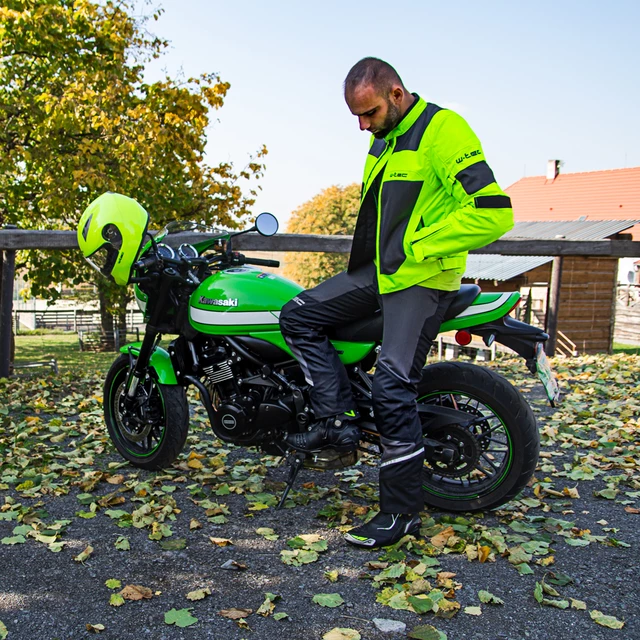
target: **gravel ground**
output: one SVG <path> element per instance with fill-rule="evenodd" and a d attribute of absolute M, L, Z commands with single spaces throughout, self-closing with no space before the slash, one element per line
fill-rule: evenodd
<path fill-rule="evenodd" d="M 637 551 L 640 542 L 639 515 L 624 509 L 640 501 L 595 497 L 593 493 L 607 488 L 606 474 L 582 481 L 552 476 L 554 492 L 577 488 L 580 498 L 544 494 L 539 505 L 530 508 L 519 501 L 496 513 L 468 515 L 477 530 L 504 531 L 515 518 L 535 527 L 534 516 L 572 520 L 577 538 L 587 529 L 594 536 L 614 537 L 630 547 L 592 542 L 586 546 L 571 546 L 556 532 L 540 531 L 522 538 L 550 541 L 554 563 L 546 567 L 531 561 L 532 575 L 522 575 L 498 552 L 494 562 L 470 561 L 464 553 L 438 554 L 439 571 L 454 572 L 460 611 L 450 619 L 393 608 L 375 601 L 379 590 L 371 578 L 380 572 L 365 565 L 385 556 L 384 552 L 355 549 L 343 542 L 341 531 L 317 512 L 340 499 L 366 506 L 378 474 L 374 465 L 358 464 L 363 476 L 302 470 L 288 508 L 250 511 L 244 494 L 212 495 L 211 488 L 224 481 L 233 487 L 233 464 L 260 464 L 257 454 L 232 447 L 226 462 L 227 474 L 198 483 L 197 472 L 186 465 L 197 439 L 193 438 L 173 476 L 143 472 L 129 466 L 109 467 L 120 460 L 110 447 L 94 450 L 94 461 L 70 467 L 71 490 L 65 495 L 42 492 L 27 498 L 15 483 L 0 484 L 0 503 L 8 499 L 31 509 L 22 521 L 1 519 L 13 509 L 6 504 L 0 511 L 0 540 L 14 535 L 15 527 L 36 518 L 49 525 L 62 518 L 70 522 L 59 539 L 66 545 L 56 554 L 43 543 L 28 537 L 24 544 L 0 544 L 0 621 L 6 625 L 9 640 L 36 638 L 70 640 L 94 636 L 86 625 L 104 625 L 99 637 L 117 640 L 148 638 L 159 640 L 203 638 L 235 640 L 319 639 L 335 626 L 357 630 L 365 640 L 404 638 L 418 625 L 432 625 L 447 634 L 448 640 L 547 639 L 607 640 L 640 638 L 640 606 L 637 586 L 640 575 Z M 76 516 L 77 512 L 91 509 L 77 498 L 88 486 L 74 486 L 95 469 L 108 473 L 90 491 L 94 502 L 131 482 L 146 482 L 153 491 L 166 491 L 175 501 L 170 540 L 186 539 L 185 549 L 163 550 L 158 541 L 149 539 L 150 528 L 122 528 L 100 508 L 91 520 Z M 317 561 L 297 567 L 283 564 L 279 555 L 288 540 L 300 534 L 319 534 L 329 545 Z M 551 572 L 573 578 L 569 584 L 556 587 L 562 598 L 584 601 L 587 610 L 543 606 L 534 600 L 535 585 Z M 549 441 L 543 448 L 542 465 L 552 463 L 557 470 L 576 464 L 575 454 L 586 456 L 591 452 Z M 111 595 L 121 590 L 105 586 L 107 579 L 118 579 L 122 585 L 142 585 L 150 589 L 153 597 L 115 607 L 109 604 Z M 288 468 L 262 466 L 255 474 L 267 470 L 261 491 L 278 495 Z M 544 426 L 555 413 L 541 403 L 541 392 L 527 383 L 522 385 Z M 225 505 L 229 512 L 223 525 L 211 522 L 199 501 L 204 498 Z M 198 622 L 183 629 L 165 622 L 166 612 L 187 608 Z M 620 631 L 597 625 L 589 615 L 595 609 L 625 622 Z M 279 594 L 273 613 L 287 612 L 285 619 L 255 614 L 268 593 Z M 320 607 L 311 600 L 317 593 L 340 593 L 345 603 L 335 608 Z M 405 631 L 387 632 L 378 629 L 373 619 L 394 620 L 406 625 Z M 242 624 L 218 613 L 229 608 L 252 609 Z M 134 491 L 120 493 L 127 502 L 109 508 L 133 511 L 146 501 L 131 501 Z M 478 591 L 487 590 L 504 601 L 503 606 L 480 604 Z M 199 601 L 188 601 L 186 593 L 207 587 L 212 594 Z M 256 533 L 261 526 L 274 529 L 279 538 L 271 541 Z M 428 510 L 423 517 L 439 523 L 450 514 Z M 534 482 L 523 494 L 533 504 L 540 495 Z M 536 475 L 538 489 L 553 473 L 540 467 Z M 129 539 L 130 551 L 119 550 L 113 545 L 121 535 Z M 95 550 L 83 563 L 73 560 L 89 544 Z M 199 450 L 205 457 L 216 453 L 214 441 L 208 437 L 207 445 Z M 122 474 L 125 482 L 119 486 L 104 481 L 109 474 Z M 209 537 L 228 538 L 233 544 L 217 547 Z M 481 615 L 465 614 L 464 607 L 481 605 Z M 99 425 L 99 410 L 85 419 L 88 425 Z M 30 411 L 13 411 L 14 427 Z M 345 527 L 361 520 L 351 512 L 346 515 Z M 332 584 L 324 574 L 337 569 L 339 580 Z M 422 556 L 404 547 L 407 562 Z M 224 569 L 230 559 L 246 568 Z M 66 414 L 62 420 L 72 423 L 79 417 Z M 0 434 L 12 428 L 6 418 Z M 634 474 L 627 477 L 638 482 L 636 457 Z M 196 519 L 203 527 L 189 528 Z"/>

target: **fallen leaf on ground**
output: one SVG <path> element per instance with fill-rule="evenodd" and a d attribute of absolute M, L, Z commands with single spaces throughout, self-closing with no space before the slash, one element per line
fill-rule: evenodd
<path fill-rule="evenodd" d="M 336 627 L 326 633 L 322 636 L 323 640 L 361 640 L 361 636 L 359 632 L 353 629 L 347 628 L 338 628 Z"/>
<path fill-rule="evenodd" d="M 175 624 L 176 626 L 184 628 L 193 625 L 199 620 L 190 614 L 191 609 L 180 609 L 182 610 L 171 609 L 170 611 L 165 613 L 164 618 L 165 623 L 169 625 Z"/>
<path fill-rule="evenodd" d="M 210 541 L 214 544 L 218 546 L 223 547 L 231 545 L 233 545 L 233 542 L 229 539 L 224 538 L 210 537 Z"/>
<path fill-rule="evenodd" d="M 111 594 L 109 602 L 110 606 L 118 607 L 124 605 L 125 601 L 123 597 L 118 593 L 114 593 L 112 594 Z"/>
<path fill-rule="evenodd" d="M 94 549 L 91 545 L 88 545 L 83 551 L 73 558 L 75 561 L 79 562 L 83 562 L 88 559 L 91 555 L 93 553 Z"/>
<path fill-rule="evenodd" d="M 127 585 L 119 592 L 122 597 L 127 600 L 136 601 L 144 599 L 150 599 L 153 595 L 153 591 L 149 588 L 139 585 Z"/>
<path fill-rule="evenodd" d="M 203 588 L 201 589 L 192 591 L 187 594 L 186 598 L 192 601 L 203 600 L 207 595 L 211 595 L 211 590 L 208 588 Z"/>
<path fill-rule="evenodd" d="M 312 600 L 317 604 L 323 607 L 327 607 L 332 608 L 342 605 L 344 601 L 340 594 L 336 593 L 330 594 L 318 594 L 314 595 Z"/>
<path fill-rule="evenodd" d="M 86 626 L 87 631 L 88 631 L 92 633 L 99 633 L 105 630 L 105 629 L 104 625 L 100 624 L 92 625 L 94 624 L 87 623 Z"/>
<path fill-rule="evenodd" d="M 500 598 L 494 595 L 489 592 L 481 589 L 478 593 L 478 596 L 481 602 L 485 604 L 503 605 L 504 601 Z"/>
<path fill-rule="evenodd" d="M 439 533 L 431 538 L 430 540 L 433 545 L 440 548 L 445 546 L 449 538 L 454 535 L 454 529 L 449 526 Z"/>
<path fill-rule="evenodd" d="M 416 627 L 410 632 L 406 636 L 415 640 L 447 640 L 447 634 L 430 625 L 421 625 Z"/>
<path fill-rule="evenodd" d="M 222 616 L 233 620 L 237 620 L 245 617 L 253 613 L 253 609 L 245 609 L 232 608 L 219 611 L 218 614 Z"/>
<path fill-rule="evenodd" d="M 270 615 L 274 611 L 275 607 L 275 602 L 280 599 L 279 595 L 271 593 L 266 593 L 264 602 L 262 604 L 256 612 L 259 615 L 266 617 Z"/>
<path fill-rule="evenodd" d="M 591 619 L 594 620 L 597 624 L 613 629 L 622 629 L 625 623 L 619 620 L 613 616 L 606 615 L 601 612 L 597 610 L 591 610 L 590 615 Z"/>

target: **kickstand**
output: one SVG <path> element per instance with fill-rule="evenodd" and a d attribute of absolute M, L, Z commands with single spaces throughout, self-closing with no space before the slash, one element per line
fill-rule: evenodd
<path fill-rule="evenodd" d="M 294 483 L 298 473 L 304 462 L 305 458 L 305 454 L 296 453 L 289 462 L 290 466 L 289 475 L 286 486 L 276 510 L 279 510 L 283 507 L 288 494 Z"/>

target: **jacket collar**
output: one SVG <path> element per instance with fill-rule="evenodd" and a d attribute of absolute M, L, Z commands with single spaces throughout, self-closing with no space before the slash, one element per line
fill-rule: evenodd
<path fill-rule="evenodd" d="M 412 105 L 407 110 L 396 127 L 389 132 L 384 138 L 387 142 L 404 134 L 410 129 L 427 106 L 426 101 L 421 98 L 417 93 L 412 93 L 415 99 Z"/>

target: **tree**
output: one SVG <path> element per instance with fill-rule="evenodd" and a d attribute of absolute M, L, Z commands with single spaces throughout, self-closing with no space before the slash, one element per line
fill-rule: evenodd
<path fill-rule="evenodd" d="M 355 183 L 344 187 L 334 185 L 324 190 L 294 211 L 286 229 L 290 233 L 311 233 L 333 235 L 349 235 L 354 233 L 360 201 L 360 186 Z M 345 269 L 348 261 L 347 255 L 335 253 L 291 253 L 287 260 L 285 274 L 306 288 L 314 286 Z"/>
<path fill-rule="evenodd" d="M 74 229 L 82 211 L 95 197 L 108 190 L 123 193 L 137 200 L 148 210 L 155 228 L 173 219 L 190 219 L 234 227 L 245 221 L 256 194 L 252 179 L 262 176 L 264 146 L 240 172 L 227 162 L 211 168 L 203 160 L 210 109 L 220 109 L 230 85 L 213 72 L 194 78 L 144 83 L 144 64 L 161 55 L 168 43 L 146 32 L 147 19 L 133 19 L 133 0 L 5 0 L 0 10 L 0 226 L 12 222 L 25 229 Z M 21 255 L 17 266 L 27 268 L 33 294 L 55 299 L 57 292 L 51 284 L 63 282 L 78 284 L 95 276 L 76 252 L 54 253 L 29 252 Z M 114 311 L 123 317 L 129 293 L 98 280 L 102 310 Z"/>

